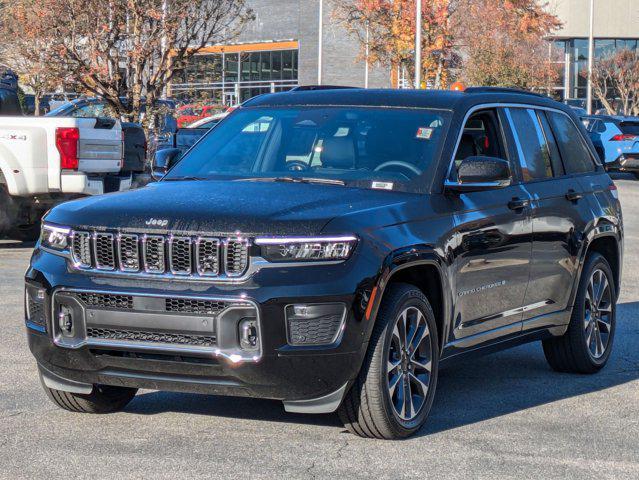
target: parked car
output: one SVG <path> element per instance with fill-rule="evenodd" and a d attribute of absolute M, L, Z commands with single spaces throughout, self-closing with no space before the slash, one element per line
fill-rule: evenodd
<path fill-rule="evenodd" d="M 0 116 L 9 116 L 22 115 L 22 111 L 17 93 L 16 91 L 10 88 L 3 87 L 0 83 Z"/>
<path fill-rule="evenodd" d="M 210 117 L 204 118 L 193 123 L 187 127 L 178 129 L 175 135 L 175 141 L 173 147 L 178 149 L 183 153 L 193 146 L 196 142 L 212 128 L 219 124 L 220 121 L 228 116 L 230 112 L 221 112 Z"/>
<path fill-rule="evenodd" d="M 118 176 L 123 162 L 122 131 L 119 123 L 113 120 L 95 119 L 12 117 L 0 117 L 0 236 L 8 235 L 14 238 L 35 240 L 38 236 L 40 218 L 49 208 L 63 201 L 86 195 L 97 195 L 109 191 L 130 189 L 131 179 Z"/>
<path fill-rule="evenodd" d="M 77 412 L 110 412 L 122 409 L 142 388 L 281 399 L 287 412 L 338 413 L 348 430 L 361 436 L 391 439 L 409 436 L 423 425 L 433 404 L 439 369 L 445 362 L 540 340 L 550 367 L 561 372 L 596 373 L 607 363 L 613 346 L 623 247 L 622 213 L 615 186 L 598 160 L 587 133 L 571 109 L 548 98 L 506 89 L 470 88 L 466 92 L 344 89 L 305 90 L 254 97 L 214 128 L 178 161 L 179 149 L 158 151 L 153 174 L 162 180 L 135 191 L 72 202 L 53 208 L 46 216 L 42 234 L 26 276 L 26 323 L 30 349 L 36 357 L 45 391 L 58 407 Z M 566 379 L 549 376 L 549 385 Z"/>
<path fill-rule="evenodd" d="M 598 154 L 606 169 L 610 171 L 624 171 L 631 172 L 639 178 L 639 118 L 632 117 L 600 115 L 598 116 L 584 117 L 588 132 Z"/>
<path fill-rule="evenodd" d="M 177 115 L 177 124 L 178 128 L 188 127 L 192 123 L 220 112 L 224 108 L 218 105 L 212 105 L 200 106 L 188 104 L 178 107 L 176 117 Z"/>
<path fill-rule="evenodd" d="M 122 127 L 125 144 L 125 153 L 124 164 L 122 169 L 123 173 L 140 173 L 145 171 L 148 146 L 145 132 L 139 123 L 123 122 Z M 96 98 L 81 98 L 64 104 L 48 113 L 47 116 L 58 117 L 91 118 L 103 118 L 109 116 L 106 101 Z M 176 123 L 172 113 L 176 107 L 172 101 L 164 100 L 158 100 L 158 104 L 166 108 L 165 112 L 157 119 L 159 135 L 166 134 L 172 135 L 176 129 Z"/>

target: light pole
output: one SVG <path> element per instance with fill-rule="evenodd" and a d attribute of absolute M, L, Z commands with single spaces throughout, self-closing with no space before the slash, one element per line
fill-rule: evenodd
<path fill-rule="evenodd" d="M 318 85 L 322 85 L 322 65 L 323 43 L 323 0 L 319 0 L 319 12 L 318 43 L 318 64 L 317 81 Z"/>
<path fill-rule="evenodd" d="M 365 58 L 365 77 L 364 81 L 365 87 L 367 90 L 369 86 L 369 34 L 370 36 L 369 23 L 367 19 L 366 24 L 366 35 Z"/>
<path fill-rule="evenodd" d="M 419 89 L 421 86 L 421 42 L 422 30 L 422 0 L 416 0 L 416 23 L 415 46 L 415 89 Z"/>
<path fill-rule="evenodd" d="M 592 77 L 594 57 L 594 0 L 590 0 L 590 12 L 589 35 L 588 58 L 588 68 L 587 91 L 587 112 L 589 115 L 592 114 Z"/>

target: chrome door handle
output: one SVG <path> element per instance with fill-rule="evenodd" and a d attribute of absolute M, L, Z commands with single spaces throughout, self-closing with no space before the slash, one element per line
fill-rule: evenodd
<path fill-rule="evenodd" d="M 582 198 L 583 198 L 583 194 L 580 193 L 572 189 L 571 189 L 565 194 L 566 199 L 572 202 L 576 202 Z"/>

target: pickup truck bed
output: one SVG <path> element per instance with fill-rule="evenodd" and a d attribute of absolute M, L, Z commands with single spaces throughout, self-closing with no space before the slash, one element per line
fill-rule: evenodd
<path fill-rule="evenodd" d="M 115 185 L 114 190 L 130 189 L 130 177 L 116 182 L 111 177 L 117 177 L 122 167 L 123 157 L 123 136 L 120 122 L 112 120 L 91 118 L 17 117 L 0 117 L 0 235 L 16 228 L 29 228 L 37 223 L 42 213 L 57 203 L 84 195 L 93 195 L 105 193 L 105 185 Z"/>

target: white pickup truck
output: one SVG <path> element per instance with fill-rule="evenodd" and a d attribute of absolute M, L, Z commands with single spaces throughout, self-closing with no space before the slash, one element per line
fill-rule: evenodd
<path fill-rule="evenodd" d="M 123 161 L 123 135 L 119 121 L 93 118 L 35 117 L 0 117 L 0 236 L 9 235 L 15 238 L 26 239 L 37 237 L 40 219 L 43 213 L 57 203 L 86 195 L 97 195 L 110 191 L 125 190 L 131 187 L 131 177 L 118 177 Z"/>

